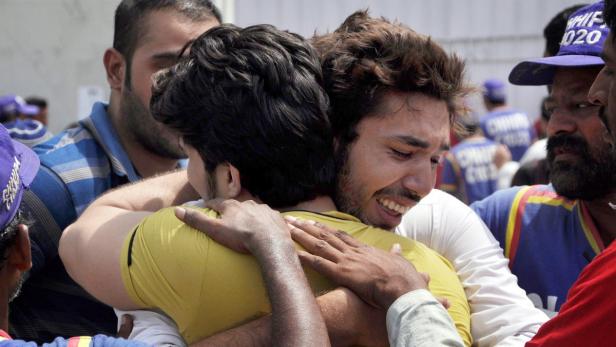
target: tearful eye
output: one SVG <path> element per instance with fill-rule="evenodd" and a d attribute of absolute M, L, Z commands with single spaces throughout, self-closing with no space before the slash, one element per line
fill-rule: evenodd
<path fill-rule="evenodd" d="M 393 149 L 391 149 L 392 154 L 397 157 L 403 159 L 407 159 L 411 157 L 412 155 L 412 153 L 410 152 L 404 152 Z"/>

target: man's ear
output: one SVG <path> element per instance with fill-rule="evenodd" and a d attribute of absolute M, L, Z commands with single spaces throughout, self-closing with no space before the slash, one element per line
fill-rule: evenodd
<path fill-rule="evenodd" d="M 119 91 L 123 85 L 126 74 L 127 65 L 124 56 L 120 52 L 113 48 L 108 48 L 104 54 L 103 61 L 106 73 L 107 79 L 111 89 L 114 90 Z"/>
<path fill-rule="evenodd" d="M 8 264 L 19 270 L 23 272 L 28 271 L 32 266 L 31 252 L 30 243 L 28 232 L 28 227 L 22 224 L 21 223 L 18 227 L 17 235 L 15 237 L 15 242 L 11 248 L 9 252 L 8 260 Z"/>
<path fill-rule="evenodd" d="M 227 173 L 228 177 L 228 192 L 231 198 L 235 198 L 240 195 L 242 189 L 240 172 L 236 167 L 231 164 L 227 163 L 228 167 Z"/>

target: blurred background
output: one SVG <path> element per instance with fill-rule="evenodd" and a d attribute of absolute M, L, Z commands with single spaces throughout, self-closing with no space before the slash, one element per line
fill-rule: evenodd
<path fill-rule="evenodd" d="M 241 26 L 266 23 L 310 37 L 315 32 L 322 33 L 333 30 L 352 12 L 359 9 L 369 8 L 371 14 L 402 22 L 419 32 L 429 35 L 447 49 L 462 56 L 467 61 L 467 78 L 478 85 L 487 78 L 499 78 L 505 81 L 512 67 L 522 59 L 542 56 L 544 49 L 543 28 L 552 17 L 563 8 L 581 2 L 577 0 L 322 0 L 216 0 L 225 20 Z M 102 63 L 103 51 L 112 44 L 113 14 L 119 0 L 0 0 L 0 95 L 12 93 L 26 97 L 34 94 L 49 100 L 49 129 L 56 134 L 68 124 L 88 115 L 93 101 L 107 100 L 109 92 Z M 541 98 L 548 94 L 545 87 L 518 87 L 507 84 L 509 105 L 526 112 L 532 121 L 539 115 Z M 470 102 L 477 113 L 485 112 L 478 96 Z"/>

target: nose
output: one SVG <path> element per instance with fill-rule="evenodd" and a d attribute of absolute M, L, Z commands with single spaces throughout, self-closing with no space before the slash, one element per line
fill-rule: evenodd
<path fill-rule="evenodd" d="M 413 167 L 410 167 L 402 181 L 402 184 L 405 189 L 418 195 L 422 198 L 426 196 L 432 189 L 434 187 L 436 172 L 433 167 L 430 159 L 424 160 L 420 163 L 416 163 Z"/>
<path fill-rule="evenodd" d="M 606 77 L 605 71 L 606 67 L 603 67 L 595 79 L 589 91 L 588 96 L 588 100 L 595 105 L 606 106 L 607 104 L 607 98 L 609 90 L 609 78 Z"/>
<path fill-rule="evenodd" d="M 569 133 L 574 133 L 577 129 L 577 123 L 575 119 L 572 114 L 568 111 L 561 108 L 556 108 L 550 117 L 547 124 L 546 131 L 548 137 L 553 136 L 558 134 Z"/>

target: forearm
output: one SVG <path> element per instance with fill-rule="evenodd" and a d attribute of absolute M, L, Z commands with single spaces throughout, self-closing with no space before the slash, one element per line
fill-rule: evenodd
<path fill-rule="evenodd" d="M 147 211 L 154 212 L 166 207 L 177 205 L 200 198 L 197 193 L 188 182 L 186 170 L 179 170 L 139 181 L 133 184 L 123 186 L 108 192 L 93 202 L 88 209 L 92 209 L 100 207 L 113 207 L 124 210 L 133 211 Z"/>
<path fill-rule="evenodd" d="M 251 250 L 260 264 L 272 307 L 271 326 L 271 339 L 272 345 L 289 346 L 329 346 L 329 340 L 326 327 L 320 311 L 297 257 L 292 241 L 288 239 L 275 239 L 261 243 Z"/>
<path fill-rule="evenodd" d="M 394 347 L 450 346 L 455 347 L 463 347 L 464 345 L 452 321 L 444 307 L 426 290 L 416 290 L 401 297 L 390 307 L 387 313 L 387 328 L 389 336 L 390 345 Z"/>
<path fill-rule="evenodd" d="M 206 338 L 198 342 L 191 344 L 190 347 L 266 347 L 272 345 L 271 341 L 271 316 L 265 316 L 235 328 L 227 330 Z"/>
<path fill-rule="evenodd" d="M 326 325 L 332 346 L 349 346 L 359 344 L 363 333 L 380 334 L 380 342 L 376 345 L 387 345 L 387 334 L 385 324 L 385 314 L 383 313 L 376 323 L 371 321 L 362 327 L 360 320 L 366 320 L 362 312 L 355 308 L 358 304 L 365 305 L 356 295 L 346 288 L 339 288 L 318 297 L 317 302 Z M 228 330 L 207 338 L 190 346 L 193 347 L 227 346 L 234 347 L 246 346 L 251 347 L 272 346 L 271 338 L 272 324 L 271 316 L 266 316 L 233 329 Z"/>

